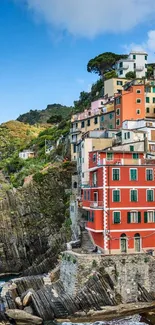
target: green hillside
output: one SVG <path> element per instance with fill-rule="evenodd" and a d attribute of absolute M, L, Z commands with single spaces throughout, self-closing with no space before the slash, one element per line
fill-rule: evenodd
<path fill-rule="evenodd" d="M 42 110 L 31 110 L 27 113 L 21 115 L 16 119 L 21 122 L 28 123 L 31 125 L 38 123 L 46 123 L 51 117 L 52 116 L 61 116 L 63 120 L 64 119 L 68 118 L 70 116 L 73 109 L 73 107 L 64 106 L 60 104 L 50 104 L 52 105 L 48 105 L 46 109 Z"/>

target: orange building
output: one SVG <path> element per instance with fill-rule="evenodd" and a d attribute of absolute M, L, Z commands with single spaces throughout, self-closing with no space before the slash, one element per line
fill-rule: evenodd
<path fill-rule="evenodd" d="M 126 90 L 122 90 L 122 92 L 118 94 L 115 94 L 115 102 L 114 106 L 115 110 L 115 127 L 118 128 L 122 127 L 122 122 L 126 120 L 134 120 L 141 119 L 145 118 L 145 95 L 144 84 L 138 84 L 134 85 L 130 84 L 132 85 Z"/>
<path fill-rule="evenodd" d="M 155 250 L 155 185 L 154 181 L 155 173 L 155 160 L 144 160 L 143 153 L 119 152 L 113 152 L 98 151 L 89 153 L 89 182 L 86 187 L 82 189 L 82 204 L 83 208 L 86 212 L 87 218 L 87 222 L 86 229 L 88 230 L 95 245 L 102 249 L 104 253 L 109 254 L 142 252 L 150 250 Z"/>

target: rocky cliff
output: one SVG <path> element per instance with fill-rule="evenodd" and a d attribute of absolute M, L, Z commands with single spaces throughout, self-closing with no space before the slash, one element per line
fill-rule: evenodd
<path fill-rule="evenodd" d="M 71 175 L 74 171 L 74 167 L 71 163 L 65 164 L 57 165 L 48 169 L 42 173 L 38 173 L 34 175 L 34 179 L 21 188 L 18 189 L 6 190 L 4 195 L 0 198 L 0 273 L 21 273 L 25 275 L 30 274 L 40 274 L 49 270 L 55 265 L 59 252 L 65 247 L 66 237 L 69 226 L 69 220 L 67 215 L 69 198 L 69 190 L 71 187 Z M 4 183 L 0 186 L 3 187 Z"/>

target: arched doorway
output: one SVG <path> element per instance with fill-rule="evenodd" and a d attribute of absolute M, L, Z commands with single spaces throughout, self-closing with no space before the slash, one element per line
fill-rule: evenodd
<path fill-rule="evenodd" d="M 138 234 L 137 232 L 134 236 L 134 242 L 135 252 L 140 252 L 141 250 L 141 240 L 139 232 Z"/>
<path fill-rule="evenodd" d="M 121 243 L 121 252 L 123 253 L 127 253 L 127 239 L 126 234 L 122 234 L 120 237 Z"/>

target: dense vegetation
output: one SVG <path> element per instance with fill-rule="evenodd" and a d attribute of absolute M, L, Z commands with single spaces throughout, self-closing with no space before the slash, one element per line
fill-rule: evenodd
<path fill-rule="evenodd" d="M 114 66 L 118 60 L 119 61 L 121 59 L 127 58 L 127 55 L 121 54 L 117 54 L 110 52 L 106 52 L 104 53 L 103 53 L 90 60 L 87 65 L 87 71 L 90 72 L 96 73 L 100 76 L 102 76 L 106 73 L 112 70 L 114 70 Z"/>
<path fill-rule="evenodd" d="M 70 116 L 73 109 L 73 107 L 64 106 L 59 104 L 51 104 L 53 105 L 48 105 L 46 109 L 42 110 L 31 110 L 27 113 L 21 115 L 16 119 L 21 122 L 28 123 L 31 125 L 33 125 L 37 123 L 45 123 L 53 116 L 59 116 L 63 119 L 68 119 Z"/>

